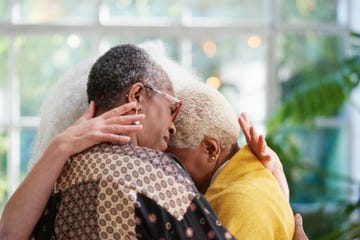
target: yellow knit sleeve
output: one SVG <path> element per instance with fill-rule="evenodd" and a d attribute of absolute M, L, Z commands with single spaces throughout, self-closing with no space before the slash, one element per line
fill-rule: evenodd
<path fill-rule="evenodd" d="M 209 201 L 215 210 L 220 221 L 237 239 L 267 239 L 271 240 L 292 239 L 293 233 L 293 216 L 291 210 L 286 208 L 286 206 L 281 206 L 282 201 L 277 202 L 279 195 L 271 193 L 271 188 L 266 191 L 263 188 L 259 190 L 259 186 L 251 184 L 251 182 L 240 184 L 242 185 L 236 184 L 223 191 L 219 197 L 213 196 Z"/>

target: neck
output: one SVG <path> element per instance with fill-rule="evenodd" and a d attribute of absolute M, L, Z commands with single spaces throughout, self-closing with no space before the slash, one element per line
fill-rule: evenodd
<path fill-rule="evenodd" d="M 237 143 L 230 148 L 231 149 L 222 150 L 218 160 L 218 165 L 217 163 L 215 171 L 219 168 L 233 156 L 239 149 L 239 147 Z"/>
<path fill-rule="evenodd" d="M 239 147 L 237 143 L 236 143 L 228 150 L 223 150 L 220 155 L 217 163 L 210 180 L 208 185 L 205 191 L 205 193 L 207 189 L 211 184 L 216 177 L 217 175 L 226 164 L 231 157 L 239 150 Z"/>

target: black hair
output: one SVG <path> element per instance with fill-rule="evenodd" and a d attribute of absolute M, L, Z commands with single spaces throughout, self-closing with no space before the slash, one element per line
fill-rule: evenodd
<path fill-rule="evenodd" d="M 88 80 L 87 87 L 88 101 L 93 100 L 99 109 L 106 110 L 116 107 L 116 103 L 130 86 L 137 82 L 147 83 L 156 87 L 162 87 L 165 85 L 168 89 L 172 89 L 171 83 L 166 73 L 157 65 L 155 63 L 144 50 L 131 44 L 124 44 L 112 48 L 99 58 L 95 63 L 91 69 Z"/>

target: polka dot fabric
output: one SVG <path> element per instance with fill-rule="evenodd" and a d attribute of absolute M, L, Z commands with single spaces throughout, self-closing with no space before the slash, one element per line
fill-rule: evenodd
<path fill-rule="evenodd" d="M 38 231 L 53 231 L 53 239 L 191 239 L 198 239 L 214 238 L 225 239 L 227 232 L 218 221 L 203 196 L 198 193 L 190 177 L 176 161 L 165 154 L 146 148 L 133 146 L 132 144 L 118 145 L 103 143 L 72 157 L 63 170 L 57 182 L 56 187 L 59 196 L 57 204 L 51 204 L 57 208 L 46 210 L 55 214 L 52 227 L 39 226 Z"/>

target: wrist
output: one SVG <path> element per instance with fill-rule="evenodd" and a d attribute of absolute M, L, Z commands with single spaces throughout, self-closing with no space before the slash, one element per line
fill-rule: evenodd
<path fill-rule="evenodd" d="M 61 134 L 60 134 L 56 136 L 55 136 L 52 142 L 51 143 L 49 148 L 51 148 L 59 154 L 67 158 L 73 155 L 72 150 L 72 144 L 67 137 Z"/>

